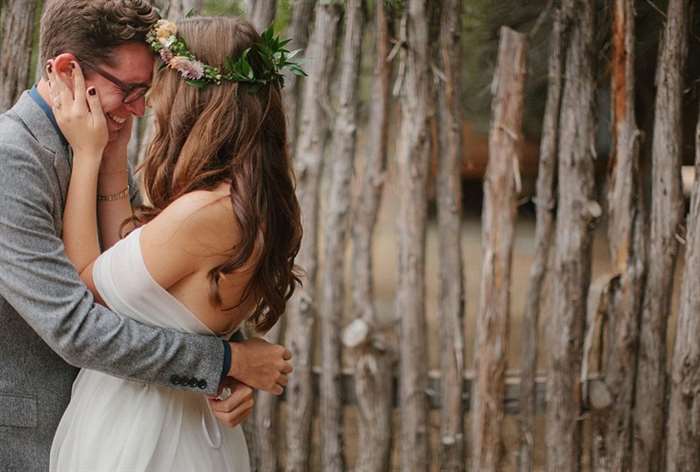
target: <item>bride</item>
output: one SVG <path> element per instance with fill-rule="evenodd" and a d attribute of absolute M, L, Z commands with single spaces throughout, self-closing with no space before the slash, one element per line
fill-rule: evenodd
<path fill-rule="evenodd" d="M 291 65 L 296 73 L 304 73 L 288 60 L 284 44 L 268 30 L 260 37 L 248 22 L 235 17 L 185 19 L 176 24 L 161 20 L 149 34 L 149 43 L 164 64 L 155 74 L 149 101 L 155 112 L 156 129 L 143 165 L 143 183 L 149 206 L 131 210 L 127 188 L 111 195 L 96 195 L 100 162 L 109 136 L 96 89 L 86 87 L 82 70 L 90 64 L 75 64 L 72 85 L 49 71 L 50 91 L 56 102 L 55 116 L 74 153 L 71 181 L 64 216 L 64 242 L 66 253 L 97 300 L 122 315 L 147 323 L 226 338 L 246 320 L 261 332 L 274 326 L 299 280 L 294 262 L 301 240 L 300 215 L 287 148 L 281 92 L 283 68 Z M 91 370 L 82 370 L 74 383 L 72 399 L 58 427 L 51 450 L 51 471 L 249 471 L 248 454 L 241 427 L 223 428 L 211 412 L 212 401 L 202 395 L 124 379 Z M 170 313 L 168 317 L 157 317 L 155 313 Z M 100 255 L 98 236 L 105 251 Z M 178 382 L 194 381 L 183 376 Z"/>

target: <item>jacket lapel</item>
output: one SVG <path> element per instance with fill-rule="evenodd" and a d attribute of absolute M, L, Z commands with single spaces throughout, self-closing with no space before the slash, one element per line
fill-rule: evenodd
<path fill-rule="evenodd" d="M 63 139 L 51 122 L 46 114 L 36 102 L 32 98 L 26 90 L 12 109 L 20 118 L 25 124 L 27 129 L 42 146 L 52 155 L 53 161 L 53 167 L 56 173 L 61 191 L 62 203 L 61 208 L 64 205 L 70 178 L 72 157 L 69 147 L 65 144 Z"/>

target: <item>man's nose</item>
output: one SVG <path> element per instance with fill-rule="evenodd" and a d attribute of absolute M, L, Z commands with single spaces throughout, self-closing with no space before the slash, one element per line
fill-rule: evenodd
<path fill-rule="evenodd" d="M 145 110 L 145 97 L 141 97 L 133 102 L 124 105 L 127 110 L 133 115 L 137 117 L 141 117 L 144 116 Z"/>

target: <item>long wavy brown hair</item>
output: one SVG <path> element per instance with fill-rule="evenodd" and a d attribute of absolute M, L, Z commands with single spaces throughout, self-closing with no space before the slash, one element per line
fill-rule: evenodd
<path fill-rule="evenodd" d="M 224 182 L 230 182 L 230 200 L 242 233 L 240 243 L 231 249 L 230 259 L 209 272 L 211 301 L 218 306 L 223 305 L 219 290 L 219 281 L 222 275 L 231 273 L 247 264 L 255 254 L 256 263 L 240 303 L 252 296 L 256 298 L 255 311 L 248 320 L 261 332 L 271 328 L 285 311 L 286 304 L 300 280 L 294 260 L 299 250 L 302 233 L 299 204 L 295 195 L 294 178 L 287 147 L 286 124 L 280 87 L 272 83 L 254 92 L 245 84 L 229 82 L 200 89 L 187 84 L 176 71 L 162 67 L 155 75 L 149 102 L 155 113 L 155 134 L 142 167 L 143 183 L 150 206 L 141 208 L 135 213 L 141 222 L 149 221 L 180 196 L 196 190 L 210 190 Z M 222 67 L 226 58 L 236 58 L 261 38 L 253 26 L 243 19 L 233 17 L 197 18 L 183 19 L 177 23 L 178 33 L 198 59 L 213 66 Z M 262 67 L 252 52 L 249 59 L 254 69 Z"/>

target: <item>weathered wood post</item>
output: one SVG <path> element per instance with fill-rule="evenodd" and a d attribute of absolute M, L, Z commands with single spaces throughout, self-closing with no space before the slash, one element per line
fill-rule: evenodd
<path fill-rule="evenodd" d="M 669 413 L 667 435 L 666 472 L 675 472 L 700 470 L 700 399 L 698 395 L 700 388 L 700 309 L 700 234 L 700 168 L 700 120 L 696 128 L 695 143 L 695 181 L 693 187 L 690 211 L 687 218 L 687 229 L 686 249 L 677 326 L 672 365 Z"/>
<path fill-rule="evenodd" d="M 564 10 L 578 12 L 571 22 L 570 41 L 566 50 L 565 77 L 561 108 L 558 162 L 558 208 L 556 217 L 554 265 L 552 279 L 553 304 L 549 333 L 550 369 L 547 388 L 546 439 L 548 459 L 547 467 L 550 472 L 575 472 L 580 470 L 581 442 L 581 390 L 580 375 L 588 288 L 590 283 L 592 224 L 601 212 L 600 206 L 594 199 L 594 94 L 595 86 L 593 38 L 594 24 L 594 6 L 592 2 L 579 0 L 566 0 L 563 4 Z"/>
<path fill-rule="evenodd" d="M 274 20 L 277 8 L 277 0 L 248 0 L 247 5 L 247 15 L 249 20 L 255 27 L 258 32 L 262 32 L 270 26 Z"/>
<path fill-rule="evenodd" d="M 2 12 L 0 16 L 0 21 L 2 36 L 0 44 L 0 113 L 10 108 L 29 85 L 29 80 L 32 45 L 32 38 L 34 29 L 36 9 L 39 3 L 37 0 L 15 0 L 5 3 L 2 7 Z"/>
<path fill-rule="evenodd" d="M 596 470 L 624 471 L 630 470 L 632 454 L 632 410 L 639 335 L 639 319 L 645 263 L 645 219 L 639 169 L 639 151 L 641 135 L 635 121 L 635 105 L 634 48 L 635 32 L 633 0 L 615 0 L 612 27 L 612 122 L 613 154 L 610 159 L 608 190 L 608 240 L 614 280 L 610 287 L 603 371 L 605 384 L 612 400 L 609 407 L 594 414 L 594 466 Z"/>
<path fill-rule="evenodd" d="M 440 321 L 441 410 L 440 415 L 440 457 L 439 466 L 442 471 L 463 471 L 465 467 L 463 386 L 464 372 L 464 292 L 461 241 L 461 222 L 462 214 L 461 191 L 461 159 L 462 155 L 461 138 L 462 118 L 460 96 L 461 47 L 460 40 L 463 4 L 461 0 L 443 0 L 439 41 L 441 68 L 444 75 L 444 82 L 438 93 L 438 116 L 440 125 L 437 182 L 437 196 L 439 236 L 439 299 L 438 314 Z"/>
<path fill-rule="evenodd" d="M 357 126 L 358 86 L 364 25 L 364 9 L 363 0 L 346 0 L 345 5 L 344 37 L 341 48 L 341 60 L 338 108 L 332 138 L 333 157 L 331 182 L 328 197 L 329 203 L 325 220 L 325 249 L 320 318 L 321 349 L 322 361 L 320 399 L 321 448 L 321 469 L 330 472 L 344 471 L 342 427 L 341 354 L 340 334 L 345 296 L 344 268 L 350 208 L 350 181 L 352 177 L 355 157 Z"/>
<path fill-rule="evenodd" d="M 306 48 L 308 39 L 309 29 L 309 25 L 313 23 L 313 17 L 315 0 L 294 0 L 292 10 L 292 18 L 287 30 L 287 35 L 291 40 L 288 46 L 290 50 L 294 50 L 302 48 Z M 300 97 L 300 84 L 304 79 L 294 74 L 288 74 L 285 78 L 285 87 L 284 92 L 286 113 L 288 126 L 287 125 L 288 140 L 290 144 L 290 148 L 295 149 L 294 145 L 297 136 L 298 104 Z M 303 56 L 308 57 L 307 53 L 304 49 Z"/>
<path fill-rule="evenodd" d="M 484 184 L 484 203 L 482 217 L 482 246 L 483 260 L 479 309 L 476 328 L 475 365 L 476 375 L 472 398 L 472 470 L 497 472 L 502 466 L 502 432 L 504 413 L 503 397 L 509 329 L 511 269 L 516 209 L 516 182 L 522 134 L 523 98 L 526 70 L 526 39 L 524 35 L 503 26 L 500 31 L 500 38 L 497 64 L 492 86 L 492 119 L 489 137 L 489 157 Z"/>
<path fill-rule="evenodd" d="M 563 51 L 567 47 L 564 36 L 570 13 L 559 9 L 554 11 L 548 63 L 548 87 L 540 150 L 535 202 L 536 208 L 535 253 L 529 276 L 528 296 L 521 328 L 522 332 L 521 377 L 519 396 L 519 422 L 520 442 L 518 458 L 518 472 L 532 472 L 534 465 L 534 447 L 536 403 L 536 379 L 538 335 L 538 326 L 543 304 L 545 275 L 550 264 L 555 220 L 556 196 L 556 180 L 559 124 L 563 78 Z"/>
<path fill-rule="evenodd" d="M 391 368 L 394 351 L 387 343 L 376 310 L 373 286 L 372 241 L 384 184 L 387 155 L 388 131 L 389 91 L 392 67 L 388 60 L 390 41 L 388 13 L 383 2 L 375 2 L 375 33 L 376 55 L 369 106 L 370 110 L 364 168 L 358 184 L 360 188 L 352 223 L 352 259 L 351 263 L 352 307 L 353 321 L 344 330 L 343 343 L 349 349 L 354 361 L 355 392 L 358 403 L 358 444 L 372 447 L 359 447 L 356 470 L 363 472 L 384 472 L 389 469 L 391 452 L 393 400 L 393 372 Z"/>
<path fill-rule="evenodd" d="M 318 6 L 315 25 L 309 46 L 308 78 L 305 82 L 304 99 L 302 105 L 302 132 L 298 138 L 294 162 L 297 181 L 297 194 L 301 207 L 304 235 L 297 263 L 305 271 L 304 286 L 298 288 L 288 305 L 286 333 L 286 343 L 293 355 L 295 368 L 287 389 L 287 411 L 286 430 L 287 458 L 286 471 L 291 472 L 307 472 L 310 468 L 308 463 L 310 450 L 312 417 L 314 401 L 312 386 L 312 363 L 314 333 L 313 329 L 316 316 L 316 284 L 318 261 L 317 233 L 319 205 L 319 186 L 330 120 L 324 107 L 328 99 L 331 71 L 341 10 L 336 3 L 325 3 Z"/>
<path fill-rule="evenodd" d="M 401 39 L 404 45 L 401 52 L 405 75 L 400 93 L 401 111 L 401 122 L 397 146 L 398 182 L 401 191 L 397 221 L 399 254 L 396 314 L 400 321 L 400 349 L 401 471 L 426 471 L 429 466 L 427 383 L 427 360 L 425 302 L 425 252 L 427 199 L 426 188 L 429 160 L 429 142 L 427 122 L 430 105 L 428 23 L 426 0 L 408 0 L 405 5 Z"/>
<path fill-rule="evenodd" d="M 682 90 L 688 44 L 689 0 L 669 0 L 656 75 L 656 98 L 652 150 L 652 189 L 650 223 L 649 260 L 655 263 L 649 265 L 642 306 L 638 368 L 635 393 L 633 471 L 638 472 L 661 470 L 665 418 L 664 414 L 666 402 L 666 337 L 678 243 L 677 236 L 682 219 L 683 203 L 680 171 L 682 146 Z"/>

